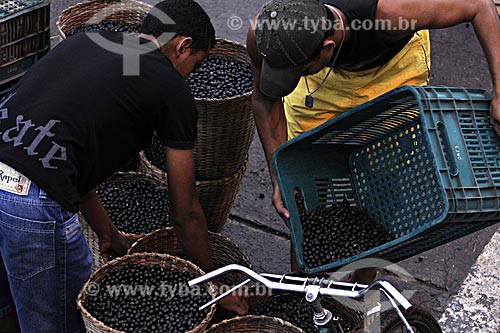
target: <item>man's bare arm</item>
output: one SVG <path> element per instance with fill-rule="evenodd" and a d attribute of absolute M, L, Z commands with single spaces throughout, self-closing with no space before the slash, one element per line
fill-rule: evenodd
<path fill-rule="evenodd" d="M 472 0 L 464 1 L 442 0 L 380 0 L 376 15 L 377 19 L 390 20 L 393 26 L 397 26 L 398 22 L 404 19 L 414 23 L 414 30 L 450 27 L 465 22 L 471 22 L 486 57 L 491 75 L 494 96 L 491 105 L 491 122 L 496 132 L 500 135 L 500 22 L 495 4 L 492 0 Z M 467 52 L 467 44 L 465 46 L 456 52 Z"/>
<path fill-rule="evenodd" d="M 254 117 L 260 140 L 262 144 L 265 155 L 267 161 L 272 183 L 274 188 L 273 203 L 277 211 L 282 217 L 289 218 L 289 213 L 284 206 L 281 197 L 272 166 L 272 158 L 275 151 L 279 146 L 287 140 L 287 125 L 282 100 L 268 97 L 263 94 L 260 89 L 261 65 L 261 56 L 257 47 L 254 30 L 250 26 L 247 36 L 247 51 L 250 57 L 254 83 L 254 88 L 251 98 Z"/>

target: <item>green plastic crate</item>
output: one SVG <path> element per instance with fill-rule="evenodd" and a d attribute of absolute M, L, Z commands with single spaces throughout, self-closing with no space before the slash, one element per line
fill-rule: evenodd
<path fill-rule="evenodd" d="M 47 2 L 46 0 L 2 0 L 0 3 L 0 18 L 4 18 L 9 16 L 18 14 L 23 11 L 37 5 Z"/>
<path fill-rule="evenodd" d="M 50 47 L 50 0 L 0 0 L 0 85 L 8 84 L 22 76 L 29 68 L 49 51 Z"/>
<path fill-rule="evenodd" d="M 281 145 L 275 153 L 273 162 L 277 179 L 284 201 L 290 212 L 290 232 L 299 266 L 309 273 L 330 270 L 368 256 L 377 257 L 396 262 L 451 241 L 496 223 L 500 220 L 500 141 L 489 123 L 490 93 L 485 90 L 456 87 L 407 87 L 397 89 L 347 112 Z M 294 197 L 294 189 L 301 191 L 308 212 L 320 205 L 327 205 L 347 200 L 352 205 L 366 210 L 372 219 L 383 226 L 395 239 L 387 243 L 354 256 L 318 267 L 310 267 L 303 261 L 303 232 Z"/>

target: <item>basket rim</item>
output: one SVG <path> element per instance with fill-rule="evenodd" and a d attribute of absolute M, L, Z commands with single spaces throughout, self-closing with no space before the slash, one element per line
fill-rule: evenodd
<path fill-rule="evenodd" d="M 113 3 L 129 3 L 137 5 L 137 7 L 142 7 L 145 9 L 151 10 L 153 6 L 144 2 L 136 0 L 85 0 L 87 1 L 82 1 L 74 4 L 62 10 L 60 14 L 57 19 L 56 24 L 57 30 L 63 39 L 67 38 L 66 34 L 62 29 L 62 25 L 65 24 L 63 20 L 64 19 L 71 14 L 72 11 L 84 11 L 85 9 L 94 5 L 101 6 L 105 7 Z"/>
<path fill-rule="evenodd" d="M 112 260 L 100 267 L 99 269 L 92 273 L 78 293 L 76 304 L 82 316 L 89 320 L 101 329 L 103 329 L 110 333 L 128 333 L 126 332 L 117 330 L 110 327 L 96 318 L 88 312 L 83 303 L 87 297 L 87 291 L 91 283 L 96 284 L 93 279 L 97 277 L 97 283 L 101 280 L 99 276 L 105 272 L 111 271 L 113 267 L 119 264 L 136 259 L 150 259 L 167 262 L 179 262 L 192 269 L 198 274 L 202 275 L 206 273 L 198 266 L 191 262 L 178 257 L 166 254 L 154 253 L 135 253 L 133 254 L 126 254 L 126 255 Z M 204 319 L 195 328 L 185 333 L 196 333 L 202 328 L 206 326 L 216 310 L 216 305 L 215 303 L 211 305 L 210 310 Z M 207 289 L 214 285 L 210 282 L 207 282 Z M 215 295 L 209 292 L 210 296 L 214 299 Z"/>
<path fill-rule="evenodd" d="M 242 250 L 238 244 L 232 242 L 229 237 L 226 236 L 219 233 L 208 230 L 207 229 L 209 237 L 216 237 L 220 239 L 220 240 L 229 244 L 239 251 L 243 260 L 244 261 L 249 264 L 249 268 L 253 267 L 249 258 Z M 133 250 L 139 246 L 141 241 L 145 241 L 145 237 L 153 237 L 157 235 L 157 234 L 168 233 L 170 232 L 176 237 L 175 231 L 173 227 L 168 227 L 166 228 L 159 229 L 145 235 L 140 239 L 136 240 L 128 250 L 127 254 L 138 253 L 140 252 L 133 252 Z M 156 252 L 144 252 L 147 253 L 158 253 Z"/>
<path fill-rule="evenodd" d="M 56 22 L 56 28 L 60 36 L 63 40 L 67 38 L 65 33 L 64 33 L 60 27 L 60 23 L 59 18 Z"/>
<path fill-rule="evenodd" d="M 301 328 L 296 326 L 289 322 L 281 318 L 277 317 L 262 315 L 246 315 L 242 316 L 238 316 L 230 319 L 223 320 L 222 322 L 212 325 L 205 333 L 212 333 L 222 328 L 222 330 L 225 326 L 233 324 L 237 324 L 241 322 L 244 323 L 248 321 L 270 321 L 277 322 L 285 328 L 289 328 L 294 330 L 298 333 L 306 333 Z"/>

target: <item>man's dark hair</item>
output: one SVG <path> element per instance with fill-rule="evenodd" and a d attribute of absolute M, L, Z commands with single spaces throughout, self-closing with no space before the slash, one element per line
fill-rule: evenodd
<path fill-rule="evenodd" d="M 215 31 L 209 17 L 199 4 L 192 0 L 165 0 L 153 6 L 160 10 L 176 23 L 174 24 L 165 24 L 150 12 L 144 19 L 140 31 L 142 33 L 151 35 L 157 38 L 167 32 L 175 32 L 175 36 L 180 36 L 191 37 L 193 40 L 191 48 L 191 53 L 207 50 L 215 45 Z"/>

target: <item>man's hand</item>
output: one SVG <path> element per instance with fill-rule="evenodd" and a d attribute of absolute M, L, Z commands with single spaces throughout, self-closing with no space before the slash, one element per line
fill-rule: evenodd
<path fill-rule="evenodd" d="M 272 197 L 272 202 L 277 212 L 286 222 L 288 221 L 290 217 L 290 213 L 289 212 L 285 207 L 282 198 L 280 190 L 278 185 L 277 184 L 274 188 L 273 199 Z"/>
<path fill-rule="evenodd" d="M 90 225 L 99 238 L 99 246 L 101 254 L 105 262 L 107 262 L 115 257 L 121 256 L 125 255 L 132 244 L 132 242 L 124 237 L 116 228 L 109 217 L 94 191 L 91 191 L 82 198 L 82 202 L 80 204 L 80 209 L 86 222 Z"/>
<path fill-rule="evenodd" d="M 491 102 L 490 111 L 490 122 L 497 135 L 500 137 L 500 95 L 496 94 L 495 94 Z"/>
<path fill-rule="evenodd" d="M 117 257 L 125 255 L 132 244 L 132 241 L 126 238 L 120 233 L 114 233 L 109 237 L 103 237 L 99 239 L 99 243 L 100 251 L 105 263 Z"/>

